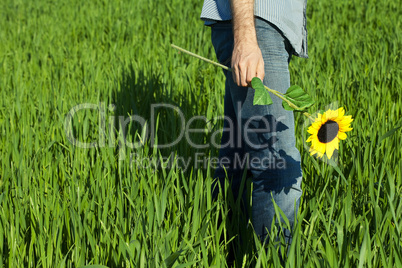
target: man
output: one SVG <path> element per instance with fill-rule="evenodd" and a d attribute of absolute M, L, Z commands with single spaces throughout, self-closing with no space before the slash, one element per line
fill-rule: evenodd
<path fill-rule="evenodd" d="M 280 99 L 272 95 L 273 105 L 253 105 L 254 90 L 249 86 L 253 77 L 259 77 L 267 87 L 283 93 L 289 88 L 290 84 L 288 65 L 292 55 L 307 57 L 307 37 L 305 13 L 307 0 L 283 0 L 279 1 L 247 0 L 204 0 L 201 17 L 211 28 L 211 39 L 219 62 L 232 68 L 232 72 L 224 71 L 226 78 L 224 105 L 225 119 L 219 155 L 221 159 L 230 159 L 230 163 L 216 168 L 215 175 L 222 184 L 227 177 L 231 180 L 234 197 L 243 196 L 239 191 L 241 181 L 245 168 L 252 176 L 253 185 L 251 217 L 254 230 L 264 242 L 267 237 L 275 214 L 274 202 L 279 206 L 292 224 L 298 209 L 301 195 L 301 184 L 302 176 L 299 153 L 295 146 L 294 121 L 293 112 L 284 110 Z M 291 238 L 290 230 L 284 230 L 290 244 Z M 214 187 L 214 195 L 216 196 L 218 187 Z M 247 165 L 243 165 L 245 158 Z"/>

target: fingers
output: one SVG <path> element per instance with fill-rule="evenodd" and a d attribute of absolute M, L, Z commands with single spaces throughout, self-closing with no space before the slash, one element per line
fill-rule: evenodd
<path fill-rule="evenodd" d="M 265 74 L 264 62 L 262 58 L 261 57 L 261 62 L 260 60 L 257 66 L 257 68 L 256 77 L 260 78 L 262 82 L 264 80 Z"/>
<path fill-rule="evenodd" d="M 258 50 L 255 50 L 250 53 L 250 52 L 242 50 L 234 50 L 232 57 L 232 74 L 234 82 L 239 86 L 246 87 L 250 85 L 252 78 L 257 77 L 263 80 L 265 75 L 264 68 L 264 64 L 261 52 L 258 47 Z"/>
<path fill-rule="evenodd" d="M 251 70 L 251 68 L 247 68 L 247 65 L 243 65 L 239 64 L 232 67 L 232 72 L 234 81 L 238 86 L 247 87 L 249 82 L 251 82 L 249 73 Z"/>
<path fill-rule="evenodd" d="M 252 78 L 256 76 L 257 74 L 257 64 L 250 64 L 249 68 L 247 69 L 247 73 L 246 82 L 248 85 L 252 83 L 251 82 Z"/>
<path fill-rule="evenodd" d="M 250 85 L 251 81 L 254 77 L 258 77 L 259 78 L 263 81 L 265 74 L 263 61 L 259 61 L 256 65 L 251 63 L 248 65 L 244 65 L 240 64 L 232 66 L 232 74 L 234 82 L 239 86 L 246 87 Z"/>
<path fill-rule="evenodd" d="M 261 60 L 256 63 L 258 64 L 250 64 L 249 69 L 248 67 L 247 72 L 246 81 L 247 85 L 249 85 L 251 84 L 251 80 L 255 77 L 257 77 L 261 79 L 261 81 L 263 81 L 265 74 L 264 67 L 264 63 L 262 59 Z"/>
<path fill-rule="evenodd" d="M 234 82 L 239 86 L 242 86 L 241 75 L 241 71 L 239 66 L 237 65 L 232 65 L 232 74 Z"/>

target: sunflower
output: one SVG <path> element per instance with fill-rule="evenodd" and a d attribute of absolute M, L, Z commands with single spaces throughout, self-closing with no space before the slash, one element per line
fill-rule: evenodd
<path fill-rule="evenodd" d="M 312 142 L 310 149 L 310 155 L 318 155 L 321 159 L 326 152 L 328 159 L 331 158 L 335 149 L 339 149 L 339 140 L 345 140 L 347 136 L 345 132 L 352 130 L 349 124 L 353 121 L 352 116 L 344 116 L 345 112 L 342 107 L 336 110 L 328 110 L 322 114 L 319 113 L 317 117 L 307 131 L 311 136 L 307 140 L 307 142 Z"/>

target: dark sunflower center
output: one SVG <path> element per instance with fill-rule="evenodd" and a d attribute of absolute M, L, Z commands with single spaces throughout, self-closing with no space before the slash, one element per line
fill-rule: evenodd
<path fill-rule="evenodd" d="M 338 134 L 339 126 L 337 122 L 330 120 L 327 121 L 327 122 L 322 125 L 318 131 L 317 135 L 318 139 L 321 143 L 328 143 L 332 141 L 337 135 Z"/>

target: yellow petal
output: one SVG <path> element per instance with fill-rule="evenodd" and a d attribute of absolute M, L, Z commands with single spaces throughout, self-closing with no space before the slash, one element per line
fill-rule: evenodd
<path fill-rule="evenodd" d="M 348 137 L 347 136 L 344 132 L 338 132 L 338 136 L 337 134 L 338 139 L 343 140 L 344 140 Z"/>
<path fill-rule="evenodd" d="M 334 140 L 327 144 L 326 147 L 326 153 L 329 159 L 331 158 L 336 147 L 338 143 L 338 141 L 339 140 L 335 139 Z"/>
<path fill-rule="evenodd" d="M 345 112 L 345 111 L 343 107 L 341 107 L 337 110 L 338 116 L 338 118 L 340 118 L 344 116 Z"/>
<path fill-rule="evenodd" d="M 327 115 L 328 114 L 324 113 L 321 118 L 321 123 L 324 124 L 327 120 Z"/>
<path fill-rule="evenodd" d="M 308 133 L 313 135 L 317 135 L 318 131 L 319 130 L 314 129 L 316 128 L 310 127 L 309 127 L 307 131 Z"/>
<path fill-rule="evenodd" d="M 354 120 L 350 117 L 346 116 L 337 121 L 341 124 L 346 124 L 344 125 L 349 124 Z"/>
<path fill-rule="evenodd" d="M 340 127 L 339 132 L 345 132 L 353 130 L 353 128 L 351 128 L 348 126 L 344 127 Z"/>
<path fill-rule="evenodd" d="M 326 148 L 325 144 L 324 144 L 320 142 L 318 142 L 318 144 L 314 147 L 316 147 L 315 149 L 319 152 L 323 154 L 325 153 Z"/>
<path fill-rule="evenodd" d="M 334 143 L 335 149 L 339 150 L 339 143 L 340 141 L 338 137 L 337 136 L 334 140 Z"/>
<path fill-rule="evenodd" d="M 324 157 L 323 156 L 323 154 L 311 148 L 310 149 L 309 151 L 311 155 L 316 155 L 320 158 Z"/>

